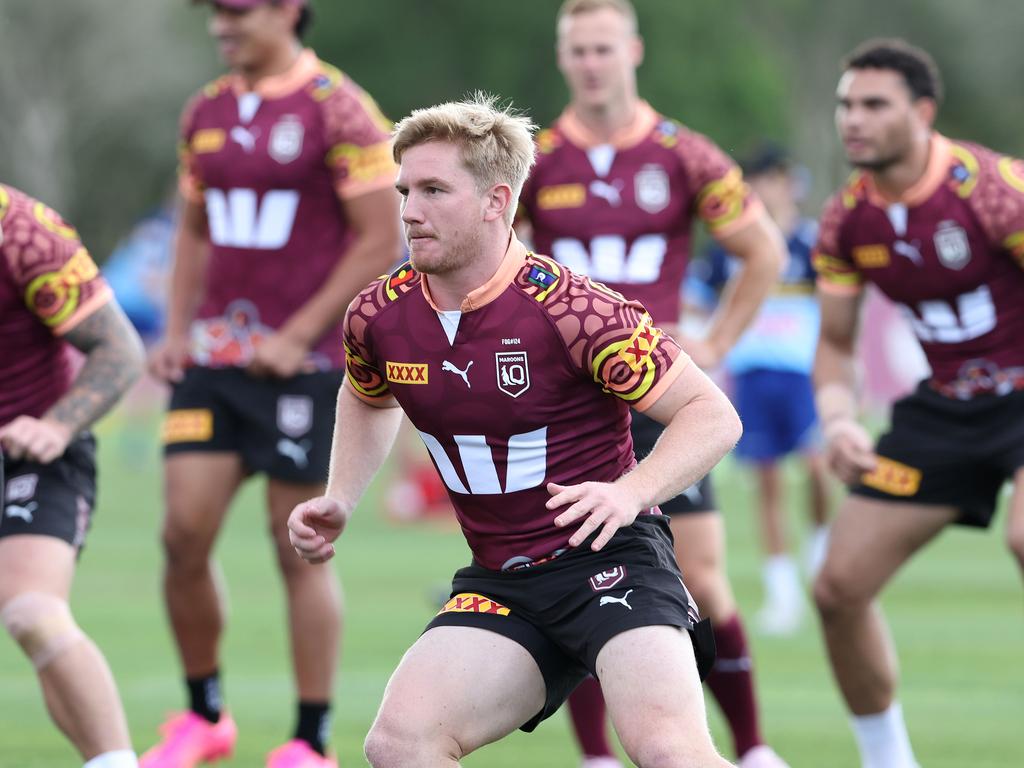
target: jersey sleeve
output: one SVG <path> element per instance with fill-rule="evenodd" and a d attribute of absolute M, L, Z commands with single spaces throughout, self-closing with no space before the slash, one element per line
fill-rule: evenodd
<path fill-rule="evenodd" d="M 862 289 L 864 282 L 863 276 L 850 258 L 841 252 L 839 237 L 840 228 L 845 209 L 841 194 L 837 194 L 826 203 L 820 223 L 817 242 L 813 250 L 812 259 L 814 269 L 817 274 L 817 285 L 822 292 L 843 295 L 855 295 Z"/>
<path fill-rule="evenodd" d="M 681 135 L 676 147 L 694 195 L 692 212 L 703 221 L 709 233 L 716 238 L 726 237 L 741 230 L 754 220 L 762 208 L 761 203 L 743 179 L 742 172 L 736 163 L 712 141 L 701 134 L 687 131 Z"/>
<path fill-rule="evenodd" d="M 112 293 L 75 229 L 48 206 L 25 196 L 12 202 L 12 192 L 0 186 L 0 214 L 3 232 L 2 252 L 18 290 L 27 308 L 56 335 L 64 335 L 112 299 Z"/>
<path fill-rule="evenodd" d="M 327 149 L 326 162 L 332 174 L 336 192 L 341 199 L 349 199 L 374 191 L 391 187 L 395 182 L 397 170 L 392 156 L 390 134 L 392 126 L 371 97 L 350 81 L 346 81 L 323 100 L 323 109 Z"/>
<path fill-rule="evenodd" d="M 203 98 L 202 94 L 196 94 L 186 105 L 180 117 L 179 126 L 178 159 L 178 186 L 183 199 L 193 203 L 202 203 L 204 187 L 196 157 L 198 153 L 204 150 L 203 143 L 219 138 L 221 145 L 224 140 L 224 131 L 197 131 L 195 125 L 196 113 Z"/>
<path fill-rule="evenodd" d="M 981 158 L 981 170 L 976 188 L 970 192 L 968 199 L 993 246 L 1006 250 L 1020 267 L 1024 269 L 1024 161 L 1015 157 L 1001 156 L 985 151 Z"/>
<path fill-rule="evenodd" d="M 381 308 L 380 283 L 376 282 L 362 291 L 351 303 L 346 313 L 343 324 L 343 340 L 345 353 L 346 377 L 347 384 L 360 399 L 372 405 L 384 404 L 391 396 L 387 381 L 381 370 L 381 364 L 376 360 L 370 333 L 370 325 L 373 318 Z"/>

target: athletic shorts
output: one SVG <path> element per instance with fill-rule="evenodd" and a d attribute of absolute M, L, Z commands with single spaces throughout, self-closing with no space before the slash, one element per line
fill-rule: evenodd
<path fill-rule="evenodd" d="M 327 477 L 338 391 L 343 377 L 343 370 L 302 374 L 288 379 L 256 378 L 237 368 L 216 369 L 196 367 L 187 370 L 184 379 L 174 386 L 163 430 L 164 455 L 193 452 L 231 452 L 240 454 L 247 471 L 294 483 L 323 483 Z"/>
<path fill-rule="evenodd" d="M 881 460 L 876 470 L 863 476 L 860 484 L 852 490 L 858 495 L 895 502 L 954 506 L 960 511 L 958 524 L 986 528 L 992 520 L 1000 488 L 1024 463 L 1024 389 L 1002 396 L 987 394 L 968 400 L 951 399 L 940 394 L 923 381 L 914 393 L 896 402 L 893 407 L 891 429 L 879 439 L 876 448 Z"/>
<path fill-rule="evenodd" d="M 658 505 L 662 512 L 668 515 L 678 515 L 700 513 L 718 510 L 709 474 L 674 498 Z M 632 410 L 631 430 L 634 450 L 637 460 L 640 461 L 650 453 L 664 429 L 663 425 L 641 413 Z"/>
<path fill-rule="evenodd" d="M 599 553 L 588 548 L 596 532 L 582 545 L 556 558 L 517 570 L 495 571 L 471 564 L 455 573 L 450 599 L 427 627 L 464 626 L 491 630 L 520 644 L 531 654 L 541 671 L 546 685 L 546 700 L 542 710 L 520 728 L 531 732 L 541 721 L 554 713 L 583 678 L 595 673 L 597 654 L 614 635 L 643 626 L 668 625 L 687 629 L 691 635 L 702 680 L 714 662 L 714 641 L 708 620 L 700 620 L 697 608 L 685 587 L 675 561 L 668 519 L 662 515 L 643 515 L 629 528 L 621 529 Z"/>
<path fill-rule="evenodd" d="M 737 375 L 734 380 L 734 401 L 743 424 L 743 433 L 735 450 L 740 459 L 752 462 L 769 462 L 777 460 L 795 451 L 806 449 L 814 445 L 818 434 L 813 388 L 810 375 L 795 372 L 758 369 Z"/>
<path fill-rule="evenodd" d="M 72 441 L 62 456 L 50 463 L 44 464 L 28 460 L 15 460 L 5 456 L 4 472 L 6 479 L 3 495 L 3 512 L 0 516 L 0 537 L 24 534 L 51 536 L 65 541 L 77 549 L 82 547 L 91 522 L 96 495 L 95 441 L 91 433 L 83 432 Z"/>

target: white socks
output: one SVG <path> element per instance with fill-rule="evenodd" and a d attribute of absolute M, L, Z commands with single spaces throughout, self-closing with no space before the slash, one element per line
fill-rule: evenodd
<path fill-rule="evenodd" d="M 118 750 L 104 753 L 93 758 L 86 763 L 82 768 L 138 768 L 138 762 L 135 753 L 131 750 Z"/>
<path fill-rule="evenodd" d="M 797 566 L 793 559 L 787 555 L 774 555 L 767 559 L 763 567 L 762 576 L 765 589 L 766 601 L 769 605 L 788 606 L 799 604 L 802 600 L 803 590 Z"/>
<path fill-rule="evenodd" d="M 919 768 L 913 753 L 899 703 L 894 701 L 887 710 L 877 714 L 851 717 L 851 723 L 860 752 L 863 768 Z"/>

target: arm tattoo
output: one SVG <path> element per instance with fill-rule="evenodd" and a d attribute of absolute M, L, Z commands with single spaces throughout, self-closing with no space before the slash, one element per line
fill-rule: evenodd
<path fill-rule="evenodd" d="M 96 311 L 67 333 L 64 338 L 75 347 L 86 355 L 86 361 L 69 389 L 45 416 L 64 424 L 76 433 L 90 426 L 113 406 L 141 374 L 143 361 L 141 341 L 120 308 L 112 301 Z"/>

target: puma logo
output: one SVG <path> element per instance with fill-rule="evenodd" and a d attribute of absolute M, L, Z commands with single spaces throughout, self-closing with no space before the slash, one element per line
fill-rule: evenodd
<path fill-rule="evenodd" d="M 34 518 L 33 514 L 38 508 L 37 502 L 31 501 L 24 505 L 12 504 L 8 504 L 5 509 L 5 515 L 10 518 L 20 518 L 25 522 L 31 524 Z"/>
<path fill-rule="evenodd" d="M 627 601 L 627 598 L 634 589 L 630 589 L 620 598 L 608 595 L 600 597 L 599 606 L 607 605 L 613 603 L 617 603 L 621 604 L 631 611 L 632 608 Z"/>
<path fill-rule="evenodd" d="M 300 443 L 287 438 L 282 438 L 278 441 L 276 446 L 278 453 L 288 458 L 292 459 L 296 466 L 301 469 L 306 469 L 309 465 L 308 452 L 312 446 L 310 440 L 304 440 Z"/>
<path fill-rule="evenodd" d="M 444 360 L 442 364 L 442 371 L 451 372 L 460 376 L 466 384 L 467 388 L 471 388 L 471 384 L 468 380 L 468 370 L 473 364 L 472 360 L 468 363 L 464 370 L 461 370 L 448 360 Z"/>
<path fill-rule="evenodd" d="M 589 188 L 590 194 L 605 200 L 613 207 L 617 207 L 621 205 L 621 190 L 623 185 L 621 180 L 617 180 L 611 184 L 599 179 L 591 182 Z"/>
<path fill-rule="evenodd" d="M 902 240 L 896 240 L 893 245 L 893 250 L 898 254 L 906 258 L 917 266 L 923 265 L 923 259 L 919 249 L 919 241 L 915 240 L 912 244 Z"/>
<path fill-rule="evenodd" d="M 230 134 L 231 139 L 240 145 L 246 153 L 250 153 L 254 150 L 256 137 L 249 129 L 241 126 L 236 126 L 231 129 Z"/>

